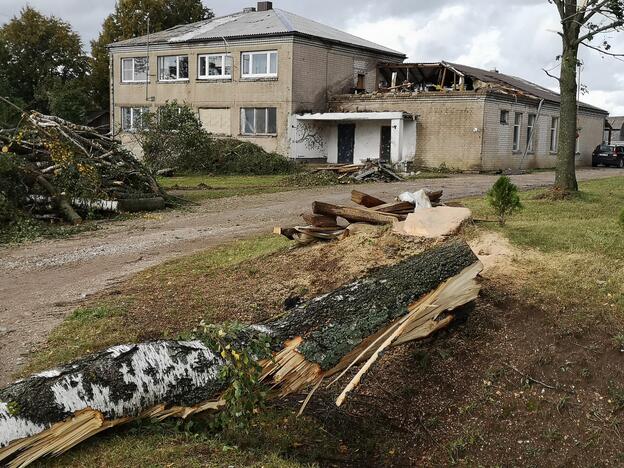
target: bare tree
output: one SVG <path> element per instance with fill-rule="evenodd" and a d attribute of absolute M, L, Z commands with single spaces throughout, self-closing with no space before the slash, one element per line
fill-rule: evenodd
<path fill-rule="evenodd" d="M 566 192 L 578 190 L 575 167 L 575 157 L 576 141 L 578 133 L 577 122 L 577 78 L 578 54 L 580 46 L 600 51 L 604 54 L 616 56 L 620 54 L 611 53 L 609 44 L 606 40 L 598 44 L 591 44 L 592 40 L 599 34 L 622 30 L 624 23 L 624 0 L 547 0 L 557 6 L 561 20 L 562 30 L 558 33 L 562 40 L 562 48 L 560 75 L 557 79 L 560 85 L 561 107 L 558 150 L 555 183 L 554 189 Z"/>

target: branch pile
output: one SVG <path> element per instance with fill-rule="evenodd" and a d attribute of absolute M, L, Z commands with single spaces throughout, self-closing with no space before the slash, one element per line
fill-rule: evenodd
<path fill-rule="evenodd" d="M 392 266 L 386 267 L 334 291 L 297 306 L 267 323 L 245 327 L 244 335 L 265 338 L 272 351 L 272 359 L 261 359 L 262 379 L 272 389 L 271 396 L 276 398 L 337 381 L 356 365 L 364 363 L 358 372 L 345 384 L 336 404 L 341 404 L 383 352 L 390 347 L 429 336 L 450 324 L 457 308 L 476 299 L 479 291 L 477 276 L 483 267 L 464 241 L 456 241 L 440 245 Z M 0 460 L 14 467 L 24 466 L 44 456 L 60 454 L 99 432 L 141 418 L 161 420 L 172 417 L 186 418 L 197 413 L 222 408 L 225 403 L 224 394 L 233 383 L 221 372 L 225 364 L 222 352 L 210 340 L 188 342 L 163 341 L 114 347 L 59 369 L 50 370 L 15 383 L 0 391 Z"/>
<path fill-rule="evenodd" d="M 312 172 L 331 172 L 337 175 L 338 181 L 343 184 L 369 182 L 392 182 L 401 181 L 404 179 L 394 172 L 391 164 L 380 159 L 368 160 L 363 164 L 332 164 L 315 168 Z"/>
<path fill-rule="evenodd" d="M 33 112 L 24 113 L 18 129 L 0 130 L 1 168 L 10 167 L 17 176 L 5 177 L 0 188 L 5 192 L 13 193 L 13 204 L 34 217 L 47 219 L 62 218 L 73 224 L 81 223 L 82 218 L 78 212 L 94 211 L 131 211 L 164 208 L 164 193 L 147 168 L 116 140 L 98 133 L 94 128 L 73 124 L 57 117 Z"/>
<path fill-rule="evenodd" d="M 354 189 L 351 194 L 351 201 L 359 206 L 355 207 L 337 205 L 316 201 L 312 204 L 312 212 L 300 215 L 307 224 L 290 228 L 275 227 L 274 233 L 305 244 L 321 240 L 338 240 L 348 236 L 352 229 L 362 223 L 374 225 L 384 225 L 406 220 L 407 216 L 415 211 L 415 204 L 409 201 L 396 201 L 388 203 L 378 198 Z M 426 194 L 433 206 L 439 206 L 444 191 L 426 191 Z M 347 223 L 339 222 L 339 217 Z"/>

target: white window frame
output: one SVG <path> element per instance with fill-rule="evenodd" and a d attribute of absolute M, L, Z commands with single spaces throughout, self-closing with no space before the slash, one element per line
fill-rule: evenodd
<path fill-rule="evenodd" d="M 142 57 L 127 57 L 121 59 L 121 83 L 144 83 L 148 82 L 149 78 L 149 58 L 146 56 Z M 146 67 L 145 72 L 146 78 L 142 80 L 137 80 L 135 77 L 136 73 L 135 62 L 139 59 L 144 59 L 146 62 Z M 132 80 L 124 80 L 124 62 L 128 61 L 132 61 Z"/>
<path fill-rule="evenodd" d="M 189 81 L 189 77 L 183 78 L 179 78 L 180 72 L 180 58 L 187 58 L 187 66 L 189 66 L 187 72 L 190 77 L 190 63 L 188 59 L 190 57 L 187 55 L 167 55 L 165 56 L 158 56 L 157 62 L 158 76 L 158 82 L 182 82 Z M 162 64 L 165 58 L 169 58 L 174 56 L 176 59 L 176 74 L 177 78 L 173 79 L 166 78 L 162 78 L 161 69 Z"/>
<path fill-rule="evenodd" d="M 557 152 L 558 148 L 558 137 L 559 117 L 551 117 L 550 136 L 550 152 L 552 153 Z"/>
<path fill-rule="evenodd" d="M 527 152 L 530 153 L 534 152 L 535 144 L 535 129 L 537 121 L 537 117 L 536 114 L 528 114 L 527 121 Z"/>
<path fill-rule="evenodd" d="M 241 135 L 248 136 L 276 136 L 278 123 L 277 122 L 277 108 L 272 107 L 260 108 L 249 107 L 247 108 L 241 108 L 240 114 L 241 116 Z M 254 109 L 254 124 L 253 122 L 254 129 L 254 133 L 247 133 L 245 127 L 246 127 L 245 122 L 245 111 L 249 110 Z M 259 111 L 265 111 L 265 132 L 258 132 L 256 128 L 256 123 L 257 115 Z M 275 133 L 268 132 L 269 122 L 269 110 L 275 110 Z"/>
<path fill-rule="evenodd" d="M 121 109 L 121 126 L 123 131 L 133 133 L 142 128 L 135 125 L 137 118 L 149 112 L 149 108 L 140 106 L 134 107 L 123 106 Z M 126 111 L 130 111 L 130 128 L 125 128 L 125 123 L 124 112 Z"/>
<path fill-rule="evenodd" d="M 279 55 L 277 50 L 269 50 L 271 51 L 248 52 L 241 52 L 241 78 L 275 78 L 278 76 L 279 62 Z M 267 72 L 265 73 L 256 74 L 252 73 L 253 67 L 253 62 L 254 56 L 265 55 L 267 60 Z M 249 73 L 246 74 L 244 71 L 244 61 L 246 56 L 249 56 Z M 275 67 L 275 73 L 270 72 L 272 63 L 271 58 L 272 54 L 275 54 L 275 58 L 276 62 Z"/>
<path fill-rule="evenodd" d="M 512 139 L 512 151 L 516 152 L 520 150 L 521 132 L 522 122 L 523 118 L 523 114 L 519 112 L 514 112 L 514 119 Z"/>
<path fill-rule="evenodd" d="M 228 53 L 217 53 L 213 54 L 204 54 L 198 55 L 197 70 L 198 75 L 198 79 L 207 80 L 232 79 L 232 75 L 233 65 L 232 55 Z M 231 60 L 230 61 L 230 74 L 214 75 L 207 74 L 203 75 L 200 74 L 201 68 L 201 62 L 204 58 L 207 62 L 210 57 L 221 57 L 222 63 L 223 72 L 225 73 L 226 66 L 225 64 L 227 59 Z M 206 72 L 208 72 L 208 67 L 206 67 Z"/>

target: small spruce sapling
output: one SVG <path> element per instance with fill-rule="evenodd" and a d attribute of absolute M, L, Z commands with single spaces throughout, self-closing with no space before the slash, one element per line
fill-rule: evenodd
<path fill-rule="evenodd" d="M 512 183 L 509 177 L 505 176 L 501 176 L 487 193 L 487 198 L 489 203 L 496 213 L 501 226 L 504 226 L 508 216 L 512 215 L 514 211 L 520 210 L 522 207 L 518 193 L 517 186 Z"/>

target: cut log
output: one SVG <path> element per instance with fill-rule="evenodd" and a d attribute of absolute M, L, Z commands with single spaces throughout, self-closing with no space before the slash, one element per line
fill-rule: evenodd
<path fill-rule="evenodd" d="M 309 224 L 316 227 L 337 227 L 337 221 L 336 216 L 330 216 L 311 213 L 305 213 L 301 215 L 305 222 Z"/>
<path fill-rule="evenodd" d="M 148 198 L 134 198 L 120 199 L 118 202 L 120 211 L 129 213 L 145 211 L 155 211 L 165 209 L 165 199 L 162 197 L 150 197 Z"/>
<path fill-rule="evenodd" d="M 368 208 L 372 208 L 378 206 L 383 205 L 387 202 L 362 192 L 355 190 L 351 191 L 351 200 L 356 204 L 364 206 Z"/>
<path fill-rule="evenodd" d="M 149 343 L 116 346 L 62 368 L 41 373 L 0 390 L 0 462 L 8 462 L 12 467 L 24 466 L 46 455 L 58 455 L 101 431 L 141 418 L 161 420 L 172 417 L 185 418 L 204 411 L 217 410 L 225 403 L 221 397 L 231 383 L 222 378 L 221 370 L 225 362 L 216 350 L 201 341 L 160 341 Z M 365 277 L 289 310 L 283 315 L 266 323 L 247 327 L 246 336 L 267 336 L 272 342 L 273 359 L 261 362 L 264 382 L 274 389 L 273 396 L 285 395 L 302 390 L 365 360 L 369 361 L 344 390 L 339 405 L 383 350 L 390 346 L 428 336 L 451 323 L 454 315 L 445 313 L 474 300 L 480 290 L 476 278 L 482 266 L 465 242 L 450 242 L 406 259 L 398 264 L 380 269 Z"/>
<path fill-rule="evenodd" d="M 313 202 L 313 212 L 316 214 L 338 216 L 343 218 L 350 222 L 366 222 L 372 224 L 391 224 L 396 220 L 404 219 L 401 216 L 389 213 L 380 213 L 370 209 L 351 207 L 338 206 L 322 202 Z"/>

